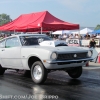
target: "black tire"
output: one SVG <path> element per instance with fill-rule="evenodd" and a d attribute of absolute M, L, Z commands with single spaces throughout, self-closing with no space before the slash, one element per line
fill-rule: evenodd
<path fill-rule="evenodd" d="M 81 67 L 76 67 L 71 69 L 68 71 L 68 75 L 72 78 L 79 78 L 81 76 L 82 72 L 82 67 L 80 66 Z"/>
<path fill-rule="evenodd" d="M 5 68 L 2 68 L 1 64 L 0 67 L 0 75 L 3 75 L 5 71 Z"/>
<path fill-rule="evenodd" d="M 32 79 L 36 84 L 40 84 L 44 83 L 47 78 L 47 70 L 46 69 L 40 61 L 36 61 L 35 64 L 34 62 L 31 68 L 31 75 Z M 38 65 L 41 70 L 41 72 L 39 72 L 40 75 L 41 73 L 41 75 L 40 79 L 36 79 L 34 73 L 33 75 L 33 71 L 35 71 L 35 69 Z M 39 70 L 38 69 L 38 71 L 39 71 Z M 37 74 L 38 74 L 38 73 L 37 73 Z"/>

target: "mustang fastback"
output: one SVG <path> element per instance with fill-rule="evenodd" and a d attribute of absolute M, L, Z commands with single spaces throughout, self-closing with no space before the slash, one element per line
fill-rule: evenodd
<path fill-rule="evenodd" d="M 68 75 L 72 78 L 77 78 L 81 76 L 82 72 L 82 66 L 84 66 L 88 61 L 92 60 L 92 50 L 88 49 L 89 48 L 77 47 L 67 46 L 66 42 L 61 40 L 53 40 L 49 37 L 47 35 L 41 34 L 21 34 L 19 35 L 15 35 L 5 38 L 0 41 L 0 75 L 3 75 L 6 69 L 11 69 L 26 70 L 30 72 L 32 79 L 36 84 L 40 84 L 44 83 L 46 79 L 49 72 L 59 70 L 63 70 L 68 73 Z"/>

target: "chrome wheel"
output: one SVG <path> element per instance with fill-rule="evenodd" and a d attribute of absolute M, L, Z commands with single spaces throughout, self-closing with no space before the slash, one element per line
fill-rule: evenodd
<path fill-rule="evenodd" d="M 44 83 L 47 78 L 47 71 L 45 67 L 43 65 L 41 61 L 37 61 L 34 63 L 33 64 L 31 68 L 31 75 L 32 79 L 35 83 L 40 84 Z"/>
<path fill-rule="evenodd" d="M 33 75 L 36 80 L 40 80 L 42 76 L 42 70 L 40 66 L 38 65 L 37 64 L 34 68 L 33 73 Z"/>

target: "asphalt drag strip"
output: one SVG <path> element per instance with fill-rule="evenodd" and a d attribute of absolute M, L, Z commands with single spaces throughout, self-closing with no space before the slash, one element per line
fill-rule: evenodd
<path fill-rule="evenodd" d="M 52 99 L 53 100 L 99 100 L 100 98 L 100 76 L 99 72 L 100 70 L 91 70 L 83 69 L 83 73 L 81 77 L 78 79 L 71 79 L 68 75 L 68 74 L 63 71 L 58 71 L 49 73 L 46 82 L 42 85 L 38 85 L 34 83 L 30 77 L 24 77 L 21 72 L 19 73 L 15 71 L 8 70 L 3 76 L 0 76 L 0 94 L 5 95 L 24 95 L 30 95 L 34 97 L 38 97 L 33 99 L 36 100 L 51 100 L 50 97 L 50 96 L 55 97 L 57 97 Z M 12 100 L 11 98 L 10 98 L 6 100 Z M 31 100 L 34 98 L 32 98 L 28 99 Z M 24 100 L 26 99 L 22 99 L 20 100 Z M 16 99 L 12 99 L 14 100 Z"/>

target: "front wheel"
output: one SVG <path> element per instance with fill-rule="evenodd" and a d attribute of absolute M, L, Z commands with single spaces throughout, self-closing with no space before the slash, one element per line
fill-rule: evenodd
<path fill-rule="evenodd" d="M 76 67 L 69 70 L 68 73 L 71 78 L 79 78 L 81 76 L 82 72 L 82 67 L 80 66 L 81 67 Z"/>
<path fill-rule="evenodd" d="M 44 83 L 45 79 L 46 81 L 47 75 L 47 70 L 46 69 L 40 61 L 38 61 L 34 63 L 31 68 L 31 75 L 32 79 L 36 84 L 40 84 Z"/>

